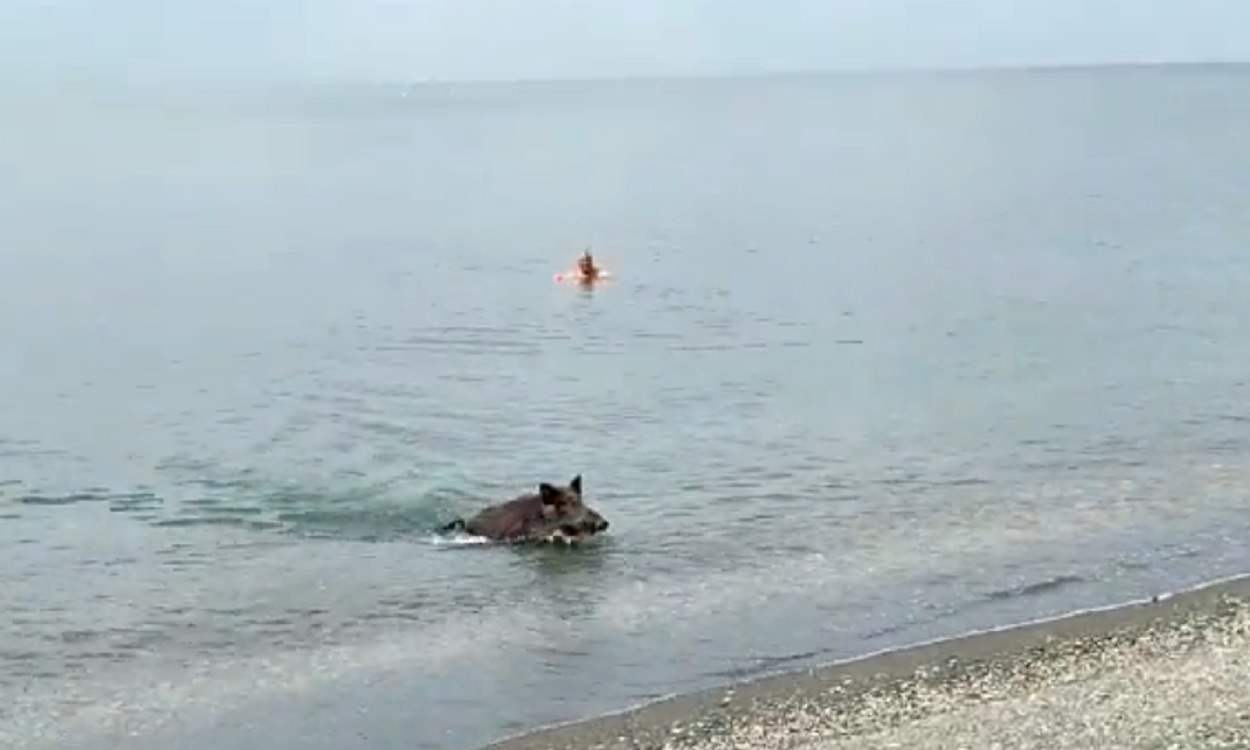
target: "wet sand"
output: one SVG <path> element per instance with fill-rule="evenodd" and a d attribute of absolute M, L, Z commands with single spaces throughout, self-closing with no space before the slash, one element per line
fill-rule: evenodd
<path fill-rule="evenodd" d="M 1250 575 L 1216 582 L 1174 595 L 921 645 L 803 672 L 776 676 L 654 703 L 628 712 L 540 731 L 492 745 L 495 750 L 526 750 L 566 748 L 639 749 L 800 748 L 804 750 L 841 750 L 845 748 L 1250 748 Z"/>

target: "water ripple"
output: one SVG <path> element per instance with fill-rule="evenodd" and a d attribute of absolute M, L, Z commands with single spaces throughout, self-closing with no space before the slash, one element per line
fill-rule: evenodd
<path fill-rule="evenodd" d="M 1019 586 L 992 591 L 985 595 L 988 600 L 1000 600 L 1041 595 L 1068 586 L 1086 583 L 1086 579 L 1073 575 L 1060 575 L 1055 577 Z"/>

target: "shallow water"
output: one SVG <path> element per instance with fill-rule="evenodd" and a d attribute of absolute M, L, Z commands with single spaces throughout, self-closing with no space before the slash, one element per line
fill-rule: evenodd
<path fill-rule="evenodd" d="M 614 84 L 562 84 L 328 91 L 306 96 L 7 100 L 0 137 L 0 281 L 0 549 L 0 744 L 37 747 L 217 747 L 221 746 L 466 748 L 537 725 L 612 710 L 661 695 L 1134 596 L 1250 567 L 1247 458 L 1250 453 L 1250 71 L 1202 68 Z M 453 543 L 433 531 L 458 513 L 583 473 L 589 502 L 613 523 L 609 535 L 582 549 L 522 549 Z M 589 292 L 551 283 L 587 241 L 618 278 Z"/>

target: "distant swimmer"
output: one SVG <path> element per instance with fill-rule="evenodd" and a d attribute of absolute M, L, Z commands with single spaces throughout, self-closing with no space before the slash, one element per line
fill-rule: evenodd
<path fill-rule="evenodd" d="M 577 267 L 577 274 L 581 281 L 594 281 L 599 279 L 602 274 L 602 270 L 595 265 L 593 257 L 588 248 L 578 260 Z"/>
<path fill-rule="evenodd" d="M 563 274 L 556 274 L 556 282 L 569 281 L 584 284 L 590 284 L 610 278 L 610 274 L 605 270 L 595 264 L 594 259 L 588 247 L 577 261 L 575 269 Z"/>

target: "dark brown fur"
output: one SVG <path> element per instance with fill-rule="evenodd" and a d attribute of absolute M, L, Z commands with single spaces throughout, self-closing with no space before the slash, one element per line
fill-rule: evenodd
<path fill-rule="evenodd" d="M 562 541 L 568 543 L 581 541 L 607 529 L 608 522 L 582 502 L 581 476 L 577 475 L 566 488 L 558 488 L 546 483 L 541 484 L 537 493 L 527 494 L 502 504 L 488 507 L 467 520 L 459 519 L 443 528 L 447 531 L 459 530 L 496 541 L 515 542 L 549 542 Z"/>

